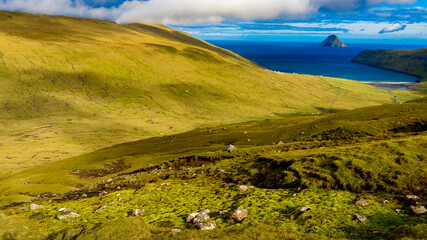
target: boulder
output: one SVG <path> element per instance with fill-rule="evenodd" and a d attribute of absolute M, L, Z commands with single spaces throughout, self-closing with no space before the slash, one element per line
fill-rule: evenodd
<path fill-rule="evenodd" d="M 79 217 L 79 214 L 74 212 L 68 212 L 68 213 L 56 216 L 58 217 L 56 218 L 60 220 L 67 219 L 74 219 Z"/>
<path fill-rule="evenodd" d="M 43 205 L 31 204 L 29 208 L 31 210 L 39 209 L 45 207 Z"/>
<path fill-rule="evenodd" d="M 233 223 L 238 222 L 242 222 L 248 215 L 248 211 L 245 209 L 235 209 L 231 214 L 230 219 L 229 217 L 229 222 Z"/>
<path fill-rule="evenodd" d="M 427 212 L 426 208 L 423 206 L 410 206 L 409 208 L 413 214 L 417 215 L 426 214 Z"/>
<path fill-rule="evenodd" d="M 210 221 L 203 222 L 199 222 L 194 225 L 199 229 L 203 231 L 208 230 L 214 230 L 216 227 L 216 223 L 212 220 L 208 220 Z"/>
<path fill-rule="evenodd" d="M 355 203 L 356 206 L 369 206 L 369 204 L 366 199 L 362 198 L 360 199 L 358 199 Z"/>
<path fill-rule="evenodd" d="M 173 228 L 175 229 L 171 229 L 171 232 L 174 234 L 180 233 L 182 230 L 179 228 Z"/>
<path fill-rule="evenodd" d="M 249 188 L 247 186 L 243 185 L 241 185 L 240 187 L 239 185 L 238 191 L 239 191 L 243 192 L 248 191 Z"/>

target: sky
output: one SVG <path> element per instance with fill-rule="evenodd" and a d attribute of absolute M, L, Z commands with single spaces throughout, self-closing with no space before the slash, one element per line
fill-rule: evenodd
<path fill-rule="evenodd" d="M 141 22 L 160 23 L 188 33 L 196 37 L 207 40 L 301 41 L 308 42 L 317 42 L 322 40 L 330 34 L 336 34 L 346 42 L 394 43 L 411 43 L 427 46 L 427 0 L 0 0 L 0 10 L 39 13 L 107 19 L 120 23 Z"/>

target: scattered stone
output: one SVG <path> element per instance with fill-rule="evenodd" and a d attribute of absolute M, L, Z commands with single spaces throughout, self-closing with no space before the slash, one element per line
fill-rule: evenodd
<path fill-rule="evenodd" d="M 113 180 L 114 179 L 110 178 L 106 181 L 109 183 L 113 182 Z"/>
<path fill-rule="evenodd" d="M 356 214 L 355 213 L 355 218 L 361 222 L 363 222 L 367 220 L 367 217 L 362 215 Z"/>
<path fill-rule="evenodd" d="M 192 222 L 194 218 L 199 214 L 197 213 L 191 213 L 191 215 L 190 213 L 186 219 L 187 224 L 188 223 Z"/>
<path fill-rule="evenodd" d="M 109 205 L 110 206 L 114 205 L 116 203 L 114 202 L 110 202 Z"/>
<path fill-rule="evenodd" d="M 233 211 L 229 219 L 229 222 L 233 223 L 238 222 L 242 222 L 248 215 L 248 211 L 245 209 L 237 209 Z"/>
<path fill-rule="evenodd" d="M 297 195 L 297 193 L 295 193 L 291 196 L 294 197 L 298 196 Z"/>
<path fill-rule="evenodd" d="M 229 152 L 231 152 L 236 149 L 236 147 L 232 145 L 229 145 L 229 146 L 226 151 Z"/>
<path fill-rule="evenodd" d="M 233 187 L 237 185 L 234 183 L 228 183 L 222 186 L 226 188 L 227 187 Z"/>
<path fill-rule="evenodd" d="M 61 208 L 57 211 L 61 212 L 65 212 L 69 211 L 69 208 Z"/>
<path fill-rule="evenodd" d="M 414 195 L 406 195 L 405 198 L 406 196 L 406 200 L 410 201 L 414 201 L 420 199 L 418 196 Z"/>
<path fill-rule="evenodd" d="M 205 212 L 197 214 L 195 218 L 193 219 L 193 223 L 197 224 L 197 223 L 201 222 L 205 222 L 206 220 L 210 219 L 210 216 L 206 213 Z"/>
<path fill-rule="evenodd" d="M 79 217 L 79 214 L 74 212 L 70 212 L 65 214 L 59 215 L 58 214 L 57 219 L 61 220 L 66 219 L 74 219 Z"/>
<path fill-rule="evenodd" d="M 360 199 L 358 199 L 355 203 L 356 206 L 369 206 L 369 204 L 366 199 L 362 198 Z"/>
<path fill-rule="evenodd" d="M 208 230 L 214 230 L 216 227 L 216 223 L 212 220 L 210 220 L 206 222 L 199 222 L 195 224 L 197 228 L 203 231 Z"/>
<path fill-rule="evenodd" d="M 227 208 L 229 209 L 219 211 L 219 212 L 220 215 L 224 215 L 233 210 L 231 208 Z"/>
<path fill-rule="evenodd" d="M 388 204 L 390 202 L 388 200 L 384 200 L 383 202 L 384 204 Z"/>
<path fill-rule="evenodd" d="M 100 207 L 94 211 L 95 213 L 104 209 L 108 207 L 106 206 L 102 206 Z"/>
<path fill-rule="evenodd" d="M 108 194 L 106 193 L 108 192 L 104 191 L 100 193 L 99 192 L 99 196 L 102 196 Z"/>
<path fill-rule="evenodd" d="M 273 145 L 283 145 L 285 144 L 281 141 L 277 141 L 279 142 L 274 142 Z"/>
<path fill-rule="evenodd" d="M 112 216 L 108 216 L 105 218 L 110 219 L 114 219 L 116 217 Z"/>
<path fill-rule="evenodd" d="M 248 191 L 249 188 L 247 186 L 243 185 L 241 185 L 240 187 L 239 185 L 238 191 L 239 191 L 243 192 Z"/>
<path fill-rule="evenodd" d="M 312 210 L 314 208 L 307 206 L 303 206 L 305 207 L 301 207 L 300 212 L 304 212 Z"/>
<path fill-rule="evenodd" d="M 21 210 L 23 210 L 27 211 L 28 209 L 28 208 L 24 206 L 25 207 L 20 207 Z"/>
<path fill-rule="evenodd" d="M 416 215 L 426 214 L 427 212 L 426 208 L 423 206 L 410 206 L 409 208 L 412 212 L 413 213 Z"/>
<path fill-rule="evenodd" d="M 29 208 L 31 210 L 39 209 L 45 207 L 43 205 L 31 204 Z"/>
<path fill-rule="evenodd" d="M 137 216 L 142 214 L 145 213 L 145 210 L 137 209 L 133 211 L 131 215 L 132 216 Z"/>
<path fill-rule="evenodd" d="M 184 186 L 189 184 L 186 182 L 185 182 L 181 184 L 184 185 Z"/>
<path fill-rule="evenodd" d="M 88 197 L 87 194 L 82 194 L 80 198 L 87 198 Z"/>
<path fill-rule="evenodd" d="M 173 228 L 175 229 L 171 229 L 171 232 L 174 234 L 180 233 L 182 230 L 178 228 Z"/>
<path fill-rule="evenodd" d="M 253 186 L 249 186 L 249 189 L 255 189 L 257 187 Z"/>
<path fill-rule="evenodd" d="M 397 209 L 395 210 L 397 214 L 403 214 L 407 213 L 407 211 L 403 209 Z"/>

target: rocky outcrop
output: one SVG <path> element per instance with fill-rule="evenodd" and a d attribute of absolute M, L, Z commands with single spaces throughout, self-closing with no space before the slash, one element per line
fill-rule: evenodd
<path fill-rule="evenodd" d="M 324 47 L 328 47 L 339 48 L 347 47 L 347 45 L 340 39 L 335 35 L 331 35 L 321 43 L 320 46 Z"/>

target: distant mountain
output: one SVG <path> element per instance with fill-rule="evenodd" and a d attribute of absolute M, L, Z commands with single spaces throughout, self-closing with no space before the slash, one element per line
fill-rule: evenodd
<path fill-rule="evenodd" d="M 427 81 L 427 48 L 420 48 L 422 49 L 406 50 L 388 50 L 384 49 L 378 50 L 365 50 L 359 53 L 356 57 L 352 59 L 352 62 L 369 65 L 374 67 L 381 68 L 404 73 L 413 75 L 421 78 L 422 83 L 423 82 Z"/>
<path fill-rule="evenodd" d="M 331 35 L 321 43 L 320 46 L 325 47 L 347 47 L 347 45 L 339 38 L 335 35 Z"/>

